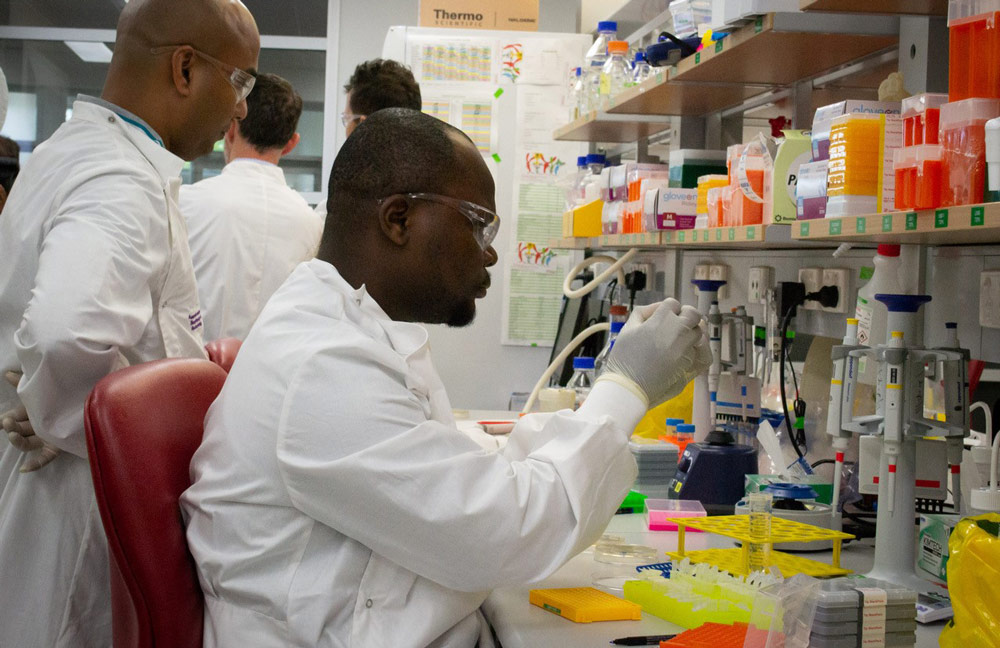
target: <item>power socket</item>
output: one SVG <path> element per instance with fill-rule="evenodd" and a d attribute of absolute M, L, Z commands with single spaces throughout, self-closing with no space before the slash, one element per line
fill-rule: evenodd
<path fill-rule="evenodd" d="M 979 322 L 982 327 L 1000 328 L 1000 269 L 981 272 L 980 279 Z"/>
<path fill-rule="evenodd" d="M 748 279 L 748 294 L 747 298 L 749 303 L 762 304 L 766 303 L 766 292 L 774 287 L 774 269 L 767 266 L 750 267 Z"/>
<path fill-rule="evenodd" d="M 710 265 L 703 263 L 695 265 L 693 275 L 693 279 L 698 280 L 708 280 L 710 272 Z"/>
<path fill-rule="evenodd" d="M 806 295 L 817 291 L 823 286 L 823 269 L 816 267 L 810 267 L 806 268 L 801 268 L 798 273 L 798 281 L 804 285 Z M 805 302 L 802 307 L 807 310 L 821 310 L 820 303 L 811 300 Z"/>
<path fill-rule="evenodd" d="M 832 307 L 820 307 L 821 311 L 836 313 L 847 313 L 849 272 L 846 268 L 824 268 L 822 274 L 821 286 L 834 286 L 838 288 L 838 300 L 836 306 Z"/>
<path fill-rule="evenodd" d="M 719 280 L 728 282 L 718 290 L 718 298 L 720 302 L 728 298 L 729 292 L 728 286 L 729 278 L 729 266 L 724 264 L 713 264 L 709 266 L 709 280 Z"/>

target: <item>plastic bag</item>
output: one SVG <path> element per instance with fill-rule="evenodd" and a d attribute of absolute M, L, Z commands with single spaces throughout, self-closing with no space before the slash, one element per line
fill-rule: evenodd
<path fill-rule="evenodd" d="M 1000 514 L 990 513 L 985 515 L 963 518 L 955 528 L 949 539 L 949 559 L 947 565 L 947 580 L 954 616 L 940 636 L 939 645 L 946 648 L 963 648 L 995 646 L 1000 645 L 1000 541 Z"/>

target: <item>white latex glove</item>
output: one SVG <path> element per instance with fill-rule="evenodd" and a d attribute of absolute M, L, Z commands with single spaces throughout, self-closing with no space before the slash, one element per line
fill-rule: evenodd
<path fill-rule="evenodd" d="M 11 444 L 16 448 L 26 453 L 38 451 L 37 455 L 26 460 L 20 469 L 21 474 L 35 471 L 48 464 L 60 453 L 59 449 L 38 437 L 35 433 L 24 406 L 19 405 L 13 409 L 0 414 L 0 420 Z M 15 371 L 6 371 L 4 377 L 9 383 L 16 388 L 22 376 L 21 372 Z"/>
<path fill-rule="evenodd" d="M 695 308 L 681 305 L 672 297 L 659 303 L 636 308 L 617 338 L 598 381 L 611 380 L 627 388 L 646 402 L 648 407 L 653 407 L 678 395 L 693 378 L 710 368 L 712 358 L 706 333 L 701 325 L 703 318 Z"/>

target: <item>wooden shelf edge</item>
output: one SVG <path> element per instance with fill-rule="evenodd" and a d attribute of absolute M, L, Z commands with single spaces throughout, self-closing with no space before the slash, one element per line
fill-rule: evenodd
<path fill-rule="evenodd" d="M 1000 243 L 1000 203 L 979 204 L 947 207 L 918 211 L 902 211 L 795 222 L 792 227 L 792 239 L 803 241 L 857 241 L 868 242 L 935 245 L 992 244 Z"/>

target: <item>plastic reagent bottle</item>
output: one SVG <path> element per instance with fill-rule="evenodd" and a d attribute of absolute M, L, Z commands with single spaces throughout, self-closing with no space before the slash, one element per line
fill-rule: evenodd
<path fill-rule="evenodd" d="M 624 325 L 624 322 L 611 322 L 609 334 L 607 343 L 598 355 L 594 360 L 594 368 L 595 376 L 599 376 L 602 372 L 609 355 L 617 337 Z"/>
<path fill-rule="evenodd" d="M 606 159 L 603 154 L 589 154 L 586 156 L 588 172 L 583 181 L 583 204 L 589 203 L 600 198 L 600 180 Z"/>
<path fill-rule="evenodd" d="M 567 385 L 567 389 L 573 389 L 576 393 L 576 408 L 580 406 L 589 394 L 595 382 L 594 367 L 594 357 L 579 356 L 573 359 L 573 367 L 574 371 Z"/>
<path fill-rule="evenodd" d="M 653 76 L 654 72 L 652 67 L 648 62 L 646 58 L 645 52 L 640 50 L 635 55 L 635 59 L 633 67 L 632 82 L 633 85 L 640 84 Z"/>
<path fill-rule="evenodd" d="M 597 37 L 586 53 L 585 60 L 585 67 L 589 68 L 595 62 L 601 65 L 605 63 L 608 57 L 608 46 L 610 42 L 617 39 L 617 21 L 599 21 L 597 29 L 598 33 Z"/>
<path fill-rule="evenodd" d="M 600 94 L 602 98 L 617 95 L 632 83 L 632 70 L 626 58 L 629 44 L 625 41 L 610 41 L 608 48 L 610 56 L 603 66 L 600 84 Z"/>

